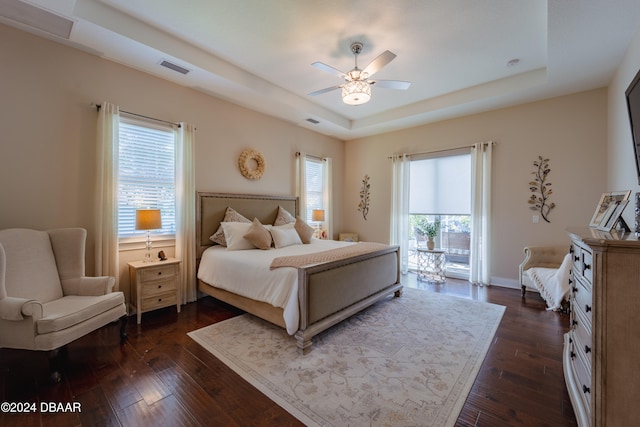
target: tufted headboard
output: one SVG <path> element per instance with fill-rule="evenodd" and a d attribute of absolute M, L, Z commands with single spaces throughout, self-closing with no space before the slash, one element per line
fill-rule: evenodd
<path fill-rule="evenodd" d="M 299 215 L 298 198 L 294 196 L 254 195 L 219 193 L 197 192 L 196 219 L 196 255 L 198 260 L 206 248 L 213 245 L 209 237 L 216 232 L 229 206 L 250 220 L 257 218 L 263 224 L 271 224 L 275 221 L 278 211 L 278 207 L 281 206 L 295 216 Z"/>

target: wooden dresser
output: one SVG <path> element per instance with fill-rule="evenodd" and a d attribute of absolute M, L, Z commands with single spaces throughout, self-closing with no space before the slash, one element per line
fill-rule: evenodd
<path fill-rule="evenodd" d="M 565 336 L 563 361 L 565 380 L 579 426 L 636 426 L 640 421 L 640 240 L 632 233 L 606 233 L 585 227 L 567 229 L 572 241 L 571 304 L 570 330 Z"/>

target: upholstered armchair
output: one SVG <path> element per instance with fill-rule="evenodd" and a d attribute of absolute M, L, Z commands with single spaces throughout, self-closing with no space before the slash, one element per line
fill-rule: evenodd
<path fill-rule="evenodd" d="M 85 277 L 85 252 L 86 230 L 79 228 L 69 228 L 44 231 L 25 229 L 10 229 L 0 230 L 0 347 L 45 351 L 49 351 L 52 381 L 59 381 L 61 376 L 58 370 L 59 348 L 111 322 L 121 319 L 120 335 L 122 340 L 126 339 L 125 329 L 127 316 L 123 292 L 113 292 L 115 281 L 114 277 Z"/>

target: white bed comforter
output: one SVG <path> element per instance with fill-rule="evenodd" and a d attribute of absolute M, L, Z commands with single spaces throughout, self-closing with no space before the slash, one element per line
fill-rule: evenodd
<path fill-rule="evenodd" d="M 287 331 L 291 336 L 298 330 L 299 322 L 298 287 L 297 269 L 288 267 L 270 270 L 270 265 L 273 260 L 278 257 L 313 253 L 342 247 L 354 243 L 329 240 L 313 239 L 310 244 L 290 246 L 278 249 L 262 250 L 258 249 L 230 251 L 220 246 L 213 246 L 203 252 L 198 272 L 198 278 L 209 285 L 229 291 L 248 298 L 268 303 L 276 307 L 283 308 L 284 312 L 283 316 Z"/>

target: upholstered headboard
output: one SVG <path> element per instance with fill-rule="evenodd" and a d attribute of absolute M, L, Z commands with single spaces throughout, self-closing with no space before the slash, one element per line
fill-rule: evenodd
<path fill-rule="evenodd" d="M 214 243 L 208 238 L 216 232 L 229 206 L 250 220 L 257 218 L 263 224 L 271 224 L 275 221 L 278 211 L 278 207 L 281 206 L 296 217 L 299 213 L 298 204 L 298 197 L 292 196 L 252 195 L 202 192 L 197 192 L 196 231 L 197 259 L 201 257 L 203 251 Z"/>

